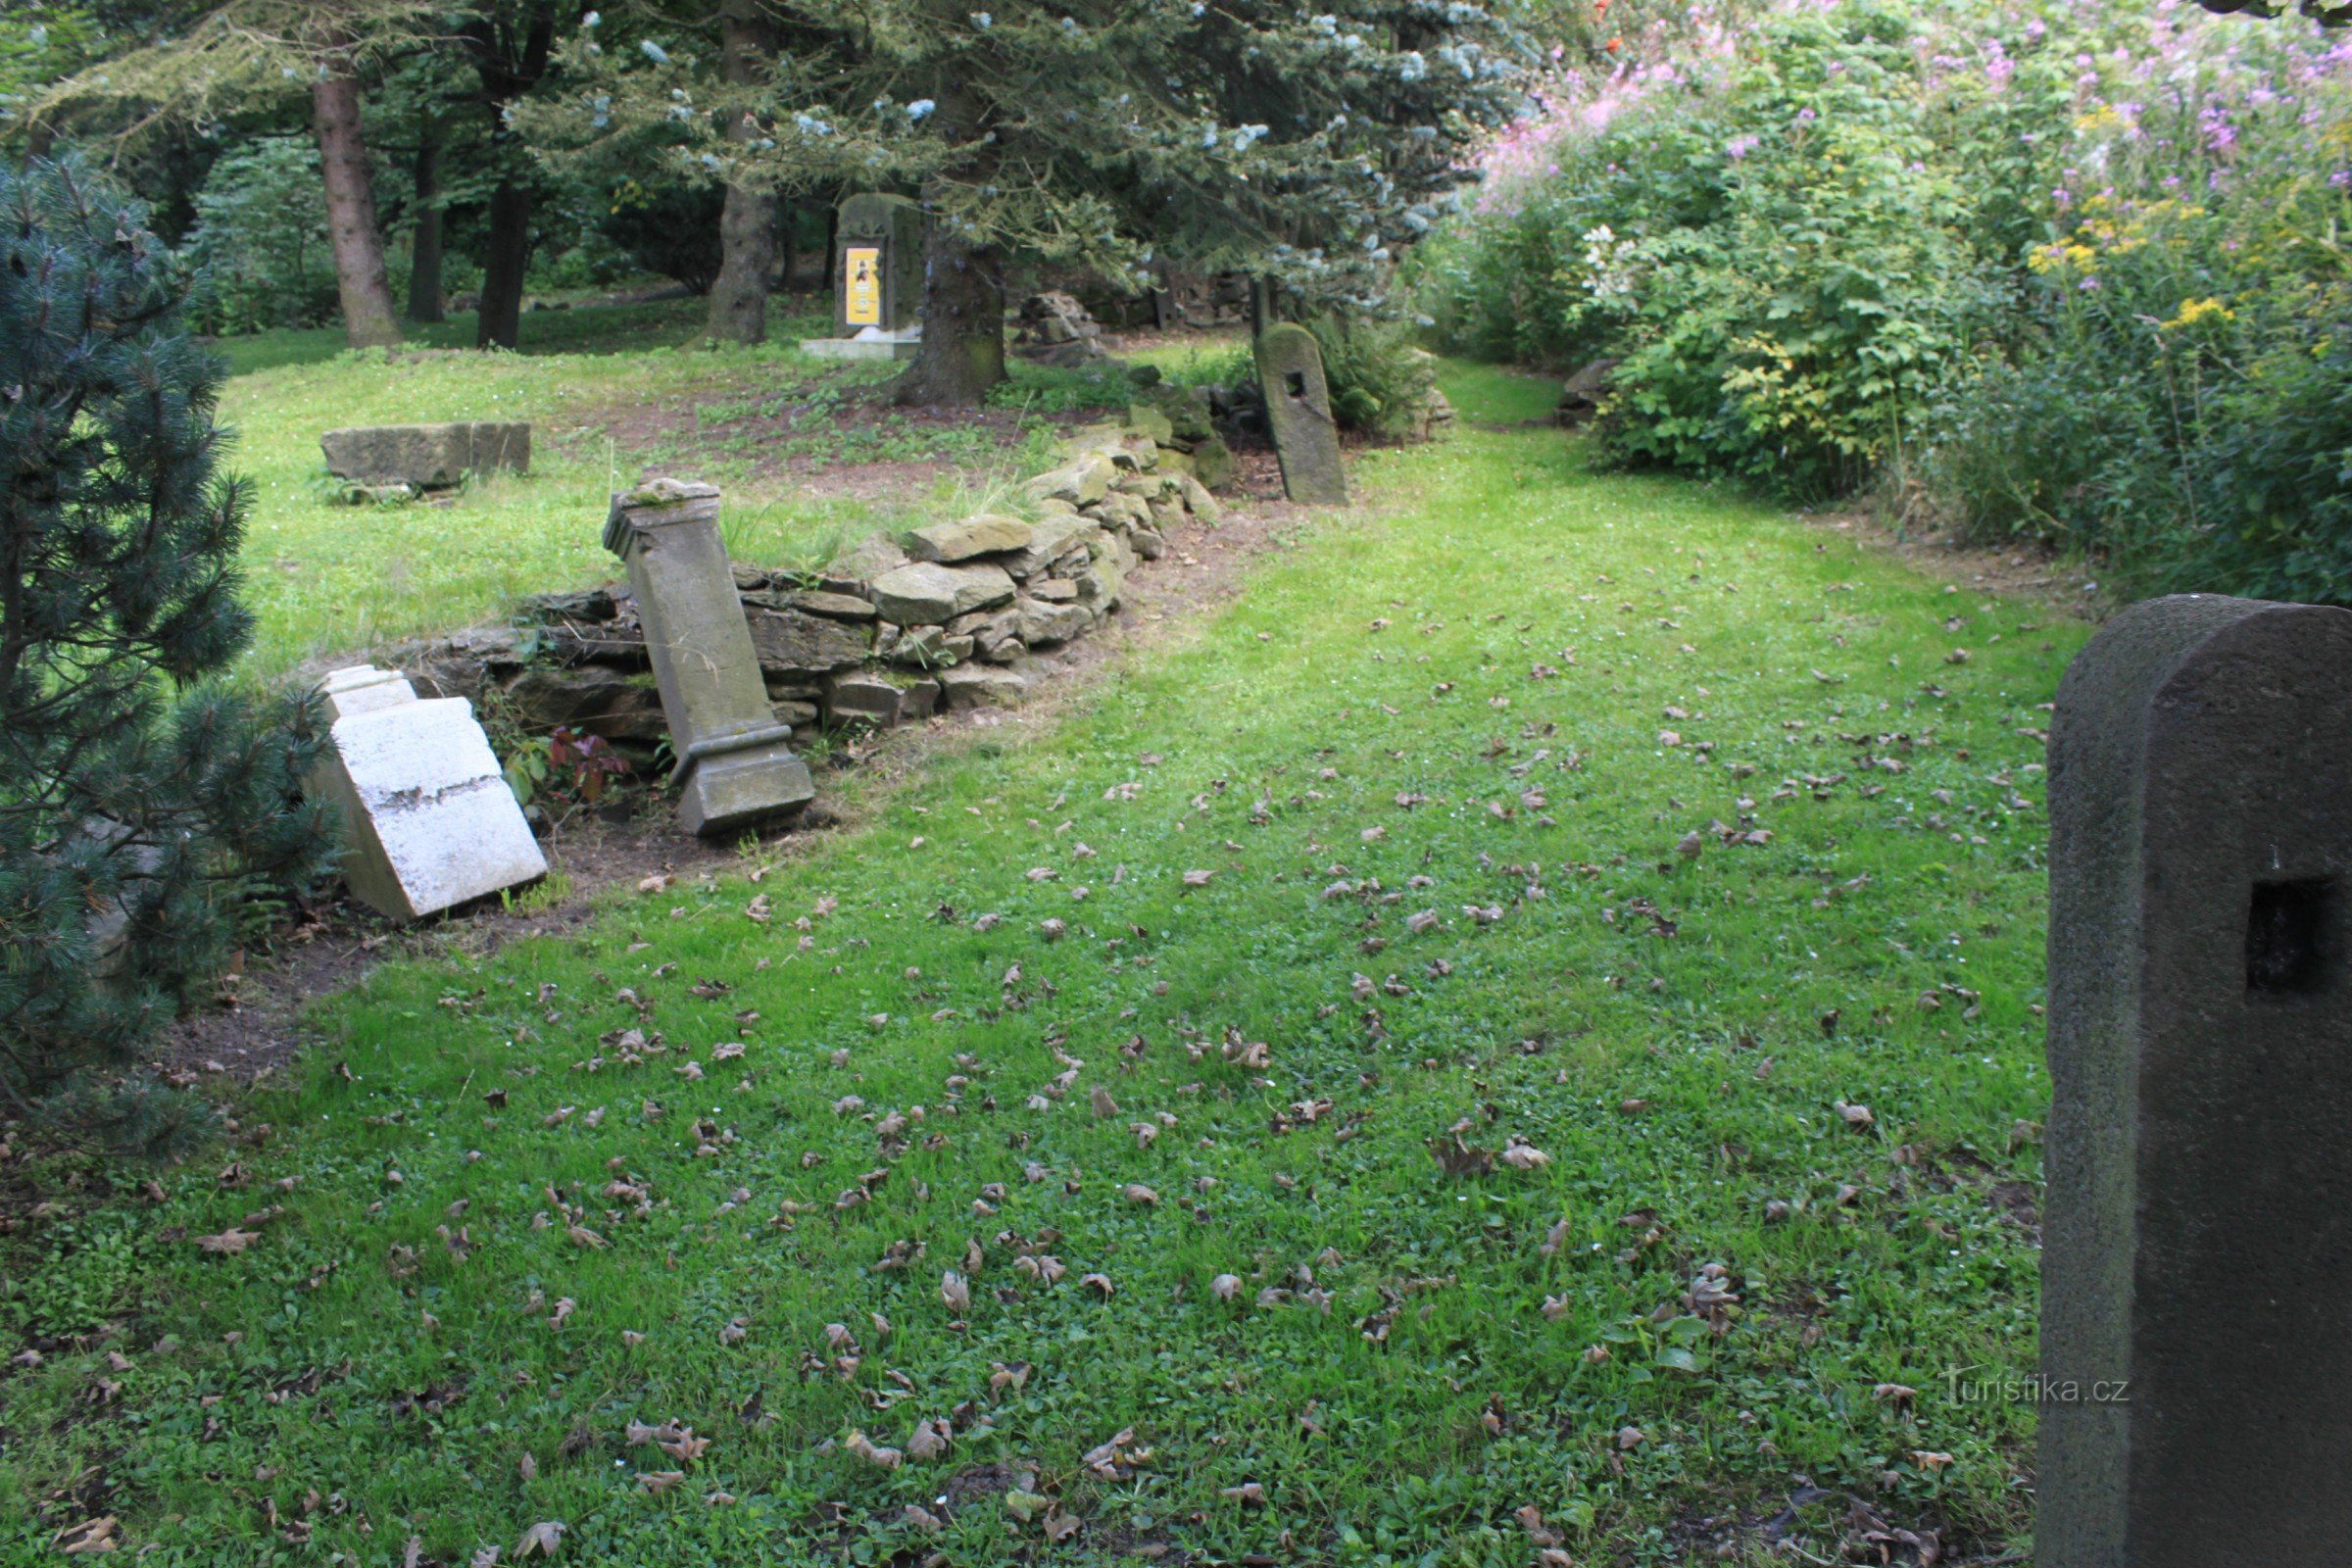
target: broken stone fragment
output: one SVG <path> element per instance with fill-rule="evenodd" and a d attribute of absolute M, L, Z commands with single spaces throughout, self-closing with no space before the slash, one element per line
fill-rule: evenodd
<path fill-rule="evenodd" d="M 1067 641 L 1088 631 L 1094 618 L 1084 607 L 1072 602 L 1057 603 L 1039 599 L 1025 599 L 1020 602 L 1019 636 L 1030 647 L 1048 646 Z M 1075 586 L 1061 584 L 1074 598 Z"/>
<path fill-rule="evenodd" d="M 333 672 L 321 688 L 331 722 L 332 751 L 311 774 L 310 788 L 340 806 L 344 853 L 340 868 L 354 896 L 393 920 L 412 920 L 544 875 L 547 864 L 468 702 L 462 698 L 419 700 L 400 673 L 364 667 Z"/>
<path fill-rule="evenodd" d="M 939 709 L 942 695 L 940 683 L 934 679 L 925 678 L 912 681 L 903 690 L 901 700 L 901 718 L 905 721 L 918 720 L 929 716 Z"/>
<path fill-rule="evenodd" d="M 1005 557 L 1003 564 L 1007 571 L 1016 578 L 1027 578 L 1035 575 L 1076 549 L 1085 548 L 1099 532 L 1099 525 L 1092 519 L 1077 513 L 1052 514 L 1031 527 L 1031 536 L 1025 547 Z"/>
<path fill-rule="evenodd" d="M 1011 668 L 987 664 L 962 664 L 944 670 L 938 677 L 945 703 L 952 707 L 990 706 L 1014 706 L 1026 698 L 1030 683 L 1025 675 Z"/>
<path fill-rule="evenodd" d="M 854 594 L 812 590 L 794 594 L 787 603 L 787 608 L 803 611 L 808 613 L 846 621 L 862 621 L 875 619 L 877 612 L 870 601 Z"/>
<path fill-rule="evenodd" d="M 459 485 L 466 473 L 502 469 L 525 473 L 529 467 L 531 425 L 519 422 L 464 422 L 337 428 L 324 433 L 319 440 L 328 469 L 338 477 L 370 486 L 409 485 L 422 490 Z"/>
<path fill-rule="evenodd" d="M 957 615 L 1010 602 L 1015 583 L 1003 567 L 988 564 L 956 566 L 924 562 L 906 564 L 876 578 L 871 585 L 874 605 L 883 618 L 905 625 L 942 624 Z"/>
<path fill-rule="evenodd" d="M 912 532 L 907 538 L 907 552 L 915 561 L 949 564 L 963 562 L 976 557 L 1022 550 L 1031 543 L 1031 525 L 1019 518 L 984 514 L 957 521 L 938 523 Z"/>
<path fill-rule="evenodd" d="M 901 716 L 902 694 L 896 685 L 879 675 L 858 672 L 834 676 L 827 684 L 825 705 L 828 721 L 834 724 L 861 721 L 879 727 L 895 724 Z"/>
<path fill-rule="evenodd" d="M 869 633 L 858 624 L 793 610 L 746 609 L 746 619 L 760 671 L 769 675 L 787 675 L 794 672 L 821 673 L 857 666 L 869 653 Z"/>

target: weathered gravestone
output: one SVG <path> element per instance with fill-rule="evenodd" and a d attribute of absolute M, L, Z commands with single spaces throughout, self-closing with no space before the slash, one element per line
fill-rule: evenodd
<path fill-rule="evenodd" d="M 324 433 L 319 440 L 330 473 L 357 484 L 376 487 L 404 485 L 422 491 L 460 484 L 466 473 L 502 469 L 528 472 L 532 425 L 522 421 L 487 422 L 464 422 L 337 428 Z"/>
<path fill-rule="evenodd" d="M 2054 1092 L 2046 1152 L 2036 1562 L 2043 1568 L 2215 1568 L 2222 1564 L 2352 1562 L 2352 1373 L 2340 1288 L 2352 1266 L 2352 612 L 2185 595 L 2140 604 L 2117 618 L 2076 660 L 2061 688 L 2050 746 L 2051 877 L 2048 1053 Z"/>
<path fill-rule="evenodd" d="M 419 700 L 400 671 L 359 666 L 330 673 L 319 689 L 330 723 L 332 749 L 313 773 L 310 786 L 341 806 L 345 853 L 340 869 L 355 898 L 393 919 L 411 920 L 539 877 L 547 870 L 544 857 L 466 698 Z"/>
<path fill-rule="evenodd" d="M 838 210 L 834 258 L 836 284 L 834 337 L 803 341 L 805 352 L 837 359 L 911 359 L 919 346 L 924 263 L 921 211 L 914 201 L 894 195 L 864 194 L 849 197 Z"/>
<path fill-rule="evenodd" d="M 691 833 L 714 835 L 800 809 L 814 796 L 808 768 L 789 748 L 790 727 L 776 721 L 717 522 L 720 493 L 711 485 L 663 478 L 613 497 L 604 543 L 626 564 L 669 730 L 681 790 L 679 820 Z"/>
<path fill-rule="evenodd" d="M 1271 327 L 1258 337 L 1255 347 L 1256 364 L 1287 494 L 1292 501 L 1310 504 L 1345 504 L 1348 495 L 1318 344 L 1304 327 L 1285 322 Z"/>

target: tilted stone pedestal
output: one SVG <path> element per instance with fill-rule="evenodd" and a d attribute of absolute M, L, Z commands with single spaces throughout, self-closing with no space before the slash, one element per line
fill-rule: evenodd
<path fill-rule="evenodd" d="M 2050 745 L 2049 1062 L 2053 1096 L 2046 1142 L 2035 1562 L 2042 1568 L 2219 1568 L 2223 1565 L 2352 1563 L 2352 1350 L 2339 1285 L 2352 1271 L 2352 612 L 2181 595 L 2140 604 L 2113 619 L 2072 663 L 2060 690 Z"/>
<path fill-rule="evenodd" d="M 1286 323 L 1270 327 L 1256 340 L 1255 359 L 1287 495 L 1294 502 L 1334 505 L 1347 503 L 1348 490 L 1320 350 L 1313 336 L 1302 326 Z"/>
<path fill-rule="evenodd" d="M 625 562 L 668 726 L 681 789 L 679 819 L 688 831 L 710 837 L 799 810 L 815 793 L 807 764 L 789 749 L 790 727 L 776 722 L 717 522 L 720 492 L 709 484 L 658 479 L 613 498 L 605 534 L 605 545 Z"/>
<path fill-rule="evenodd" d="M 332 752 L 315 769 L 309 785 L 342 807 L 344 854 L 341 871 L 354 897 L 394 920 L 411 920 L 535 879 L 547 871 L 545 858 L 466 699 L 419 700 L 401 673 L 361 666 L 332 672 L 319 689 L 331 720 Z"/>

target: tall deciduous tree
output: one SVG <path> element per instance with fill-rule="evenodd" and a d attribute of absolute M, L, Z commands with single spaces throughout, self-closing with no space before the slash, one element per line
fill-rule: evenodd
<path fill-rule="evenodd" d="M 533 193 L 529 164 L 509 123 L 511 106 L 533 90 L 546 74 L 560 19 L 576 21 L 586 8 L 548 0 L 486 0 L 466 15 L 458 32 L 480 79 L 480 101 L 491 117 L 492 154 L 498 165 L 498 181 L 490 195 L 476 346 L 515 347 L 531 241 Z"/>
<path fill-rule="evenodd" d="M 167 36 L 85 69 L 51 87 L 28 111 L 35 125 L 74 107 L 114 106 L 122 122 L 114 133 L 127 139 L 164 122 L 197 122 L 296 90 L 307 90 L 321 156 L 324 191 L 348 342 L 356 348 L 398 342 L 401 335 L 390 295 L 368 154 L 360 92 L 362 73 L 400 51 L 430 42 L 436 30 L 435 8 L 426 0 L 229 0 Z"/>
<path fill-rule="evenodd" d="M 1240 267 L 1270 276 L 1307 304 L 1377 304 L 1396 249 L 1426 228 L 1459 182 L 1458 154 L 1516 108 L 1526 53 L 1508 23 L 1478 0 L 1339 0 L 1327 9 L 1291 0 L 760 0 L 786 41 L 745 134 L 735 88 L 713 89 L 710 66 L 684 43 L 650 36 L 607 51 L 586 28 L 561 48 L 567 89 L 538 106 L 540 133 L 596 122 L 615 136 L 656 124 L 674 132 L 668 156 L 680 173 L 785 188 L 901 189 L 922 198 L 927 255 L 923 346 L 899 388 L 907 401 L 972 405 L 1004 377 L 1003 312 L 1006 268 L 1016 261 L 1076 264 L 1149 288 L 1146 267 L 1164 250 L 1197 267 Z"/>

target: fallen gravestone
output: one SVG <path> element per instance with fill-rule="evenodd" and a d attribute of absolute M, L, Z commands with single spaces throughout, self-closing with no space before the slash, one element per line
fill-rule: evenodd
<path fill-rule="evenodd" d="M 354 897 L 388 917 L 409 921 L 534 879 L 546 873 L 545 859 L 468 701 L 463 698 L 420 700 L 399 671 L 361 666 L 332 672 L 319 687 L 333 747 L 312 774 L 311 787 L 341 807 L 344 856 L 340 869 Z"/>
<path fill-rule="evenodd" d="M 1255 348 L 1256 364 L 1287 494 L 1293 502 L 1333 505 L 1347 503 L 1348 492 L 1319 347 L 1306 328 L 1286 322 L 1271 327 L 1259 336 Z"/>
<path fill-rule="evenodd" d="M 2046 1143 L 2035 1561 L 2045 1568 L 2207 1568 L 2224 1563 L 2352 1563 L 2352 1497 L 2337 1493 L 2352 1446 L 2352 1348 L 2334 1288 L 2352 1265 L 2352 612 L 2184 595 L 2139 604 L 2111 622 L 2074 662 L 2061 688 L 2050 745 L 2049 1063 L 2054 1091 Z"/>
<path fill-rule="evenodd" d="M 456 486 L 469 473 L 502 469 L 528 472 L 532 427 L 526 422 L 469 422 L 335 428 L 319 438 L 329 471 L 376 499 L 393 492 L 414 493 Z"/>
<path fill-rule="evenodd" d="M 799 810 L 815 793 L 807 764 L 789 749 L 791 729 L 774 714 L 717 522 L 719 494 L 714 486 L 663 478 L 613 497 L 604 543 L 626 564 L 668 727 L 681 788 L 679 819 L 689 832 L 711 836 Z"/>
<path fill-rule="evenodd" d="M 924 261 L 920 205 L 903 196 L 862 193 L 849 198 L 838 208 L 834 260 L 837 280 L 833 337 L 802 340 L 803 351 L 828 359 L 911 360 L 919 348 Z"/>

